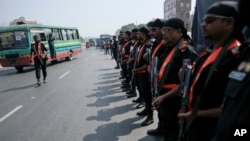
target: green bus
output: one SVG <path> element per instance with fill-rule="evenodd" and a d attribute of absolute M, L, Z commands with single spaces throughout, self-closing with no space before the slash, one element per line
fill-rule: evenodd
<path fill-rule="evenodd" d="M 5 27 L 0 28 L 0 62 L 3 67 L 15 67 L 18 71 L 22 71 L 24 66 L 29 66 L 34 65 L 34 62 L 30 62 L 30 56 L 31 44 L 34 43 L 33 36 L 35 35 L 39 35 L 41 39 L 41 42 L 45 44 L 45 46 L 48 50 L 48 61 L 53 62 L 63 58 L 67 60 L 72 60 L 72 56 L 82 52 L 81 41 L 80 41 L 78 29 L 74 27 L 64 27 L 52 26 L 37 24 L 23 24 L 21 25 L 16 25 Z M 48 39 L 50 34 L 52 34 L 54 38 L 54 42 L 56 58 L 51 59 L 49 50 Z"/>

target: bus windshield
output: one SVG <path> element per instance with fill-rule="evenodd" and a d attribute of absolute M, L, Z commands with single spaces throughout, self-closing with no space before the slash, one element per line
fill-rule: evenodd
<path fill-rule="evenodd" d="M 111 35 L 106 34 L 102 34 L 101 36 L 100 34 L 100 39 L 103 40 L 111 40 Z"/>
<path fill-rule="evenodd" d="M 27 32 L 25 31 L 16 31 L 14 32 L 8 32 L 0 33 L 0 50 L 19 49 L 20 48 L 28 48 L 28 41 Z"/>

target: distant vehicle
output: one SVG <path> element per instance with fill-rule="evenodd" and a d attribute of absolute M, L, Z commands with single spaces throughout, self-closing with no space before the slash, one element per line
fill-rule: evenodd
<path fill-rule="evenodd" d="M 20 25 L 11 26 L 0 28 L 0 62 L 3 67 L 10 67 L 14 66 L 18 71 L 22 71 L 23 67 L 27 66 L 34 65 L 34 62 L 30 62 L 30 56 L 31 44 L 34 43 L 33 38 L 34 35 L 40 35 L 41 41 L 45 46 L 48 50 L 48 61 L 55 61 L 59 59 L 64 58 L 67 60 L 72 60 L 72 56 L 81 52 L 82 52 L 81 43 L 79 36 L 78 29 L 74 27 L 64 27 L 52 26 L 37 24 L 24 24 Z M 52 60 L 50 56 L 48 42 L 48 35 L 52 33 L 52 34 L 55 39 L 54 43 L 55 45 L 56 58 Z"/>
<path fill-rule="evenodd" d="M 102 43 L 101 39 L 99 38 L 94 39 L 96 40 L 96 47 L 101 47 Z"/>
<path fill-rule="evenodd" d="M 105 42 L 103 41 L 110 41 L 111 39 L 111 35 L 107 34 L 101 34 L 100 37 L 101 42 L 101 46 L 104 47 L 103 43 Z"/>
<path fill-rule="evenodd" d="M 95 40 L 93 39 L 89 39 L 89 46 L 91 47 L 92 46 L 96 46 Z"/>

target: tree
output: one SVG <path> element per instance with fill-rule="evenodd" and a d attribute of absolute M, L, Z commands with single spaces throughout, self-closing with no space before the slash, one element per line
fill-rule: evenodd
<path fill-rule="evenodd" d="M 121 29 L 121 31 L 131 31 L 132 29 L 137 27 L 134 23 L 130 23 L 130 24 L 122 26 Z"/>

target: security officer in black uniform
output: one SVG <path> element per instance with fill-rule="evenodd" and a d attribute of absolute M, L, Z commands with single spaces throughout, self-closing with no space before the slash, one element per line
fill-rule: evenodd
<path fill-rule="evenodd" d="M 127 92 L 125 93 L 129 96 L 126 96 L 129 98 L 137 96 L 136 87 L 136 82 L 135 77 L 137 76 L 133 75 L 132 70 L 134 69 L 136 56 L 137 54 L 138 46 L 140 45 L 138 40 L 137 38 L 137 34 L 138 30 L 139 29 L 136 28 L 132 29 L 131 36 L 132 41 L 131 39 L 132 44 L 131 42 L 130 53 L 129 58 L 127 63 L 128 69 L 129 79 L 129 83 L 131 86 L 130 85 L 130 90 Z"/>
<path fill-rule="evenodd" d="M 153 44 L 151 48 L 151 61 L 153 61 L 156 56 L 160 59 L 158 60 L 163 60 L 165 56 L 164 57 L 163 53 L 165 49 L 165 46 L 161 31 L 164 24 L 164 20 L 158 19 L 158 18 L 153 21 L 152 21 L 147 24 L 150 29 L 150 33 L 154 41 L 153 40 Z M 155 129 L 148 130 L 147 134 L 148 133 L 150 135 L 163 135 L 163 133 L 161 125 L 160 120 L 159 120 L 157 128 Z M 152 69 L 152 63 L 150 63 L 149 71 L 150 70 Z M 153 86 L 153 84 L 150 85 Z M 159 119 L 159 114 L 158 117 Z"/>
<path fill-rule="evenodd" d="M 213 141 L 226 141 L 235 138 L 235 140 L 240 140 L 249 141 L 249 137 L 248 139 L 244 137 L 250 134 L 250 110 L 249 106 L 250 98 L 250 49 L 250 41 L 245 41 L 247 42 L 240 47 L 241 53 L 240 57 L 241 62 L 237 69 L 231 72 L 229 76 L 229 82 L 226 89 L 225 94 L 224 102 L 222 105 L 222 112 L 219 121 L 217 125 L 217 129 Z M 244 21 L 247 26 L 250 27 L 250 18 L 249 11 L 250 13 L 249 4 L 250 6 L 249 0 L 240 0 L 239 5 L 239 12 L 241 17 Z M 243 128 L 248 127 L 245 135 L 239 137 L 233 137 L 235 131 L 234 127 Z"/>
<path fill-rule="evenodd" d="M 136 61 L 137 67 L 136 65 L 136 69 L 132 70 L 136 73 L 139 83 L 139 91 L 141 94 L 144 100 L 145 104 L 145 108 L 141 111 L 137 113 L 137 115 L 142 116 L 147 116 L 145 120 L 141 123 L 141 126 L 146 126 L 153 123 L 153 118 L 152 101 L 152 97 L 150 87 L 148 69 L 147 70 L 148 64 L 148 62 L 144 55 L 146 53 L 146 49 L 151 47 L 152 45 L 150 40 L 149 29 L 146 27 L 141 27 L 139 30 L 139 39 L 141 42 L 141 44 Z"/>
<path fill-rule="evenodd" d="M 179 112 L 181 99 L 180 96 L 174 96 L 168 99 L 164 99 L 165 94 L 178 86 L 179 82 L 179 78 L 178 73 L 182 66 L 184 60 L 189 60 L 191 63 L 197 56 L 197 54 L 192 46 L 192 42 L 190 38 L 187 34 L 187 30 L 184 26 L 184 21 L 178 18 L 173 18 L 164 22 L 164 26 L 162 29 L 163 38 L 165 42 L 165 51 L 163 52 L 165 56 L 164 59 L 159 60 L 161 65 L 159 72 L 159 81 L 163 84 L 159 93 L 159 96 L 154 101 L 155 108 L 158 110 L 160 123 L 164 134 L 164 141 L 176 141 L 178 137 L 178 122 L 179 120 L 177 116 L 178 112 Z"/>
<path fill-rule="evenodd" d="M 117 65 L 115 65 L 117 66 L 113 68 L 118 69 L 120 68 L 118 60 L 118 42 L 115 35 L 113 36 L 112 37 L 112 41 L 111 45 L 113 49 L 112 52 L 113 50 L 113 56 Z"/>
<path fill-rule="evenodd" d="M 36 35 L 35 34 L 34 39 L 35 43 L 30 46 L 32 46 L 30 52 L 31 62 L 34 61 L 35 71 L 36 76 L 37 80 L 37 85 L 39 86 L 41 85 L 40 78 L 40 69 L 42 69 L 43 79 L 43 83 L 46 83 L 46 78 L 47 74 L 46 67 L 47 54 L 47 50 L 44 45 L 45 44 L 41 43 L 40 36 Z"/>
<path fill-rule="evenodd" d="M 220 2 L 215 3 L 210 7 L 208 9 L 205 15 L 201 24 L 203 31 L 203 36 L 211 41 L 213 44 L 203 52 L 201 54 L 195 62 L 191 84 L 189 96 L 190 104 L 190 110 L 187 112 L 177 114 L 181 118 L 188 118 L 187 125 L 187 139 L 191 141 L 210 141 L 214 135 L 215 131 L 218 121 L 219 114 L 221 110 L 221 106 L 223 102 L 223 96 L 226 86 L 228 82 L 228 75 L 233 69 L 237 67 L 238 62 L 239 48 L 243 39 L 242 32 L 241 32 L 243 27 L 239 15 L 237 11 L 237 2 L 220 1 Z"/>
<path fill-rule="evenodd" d="M 124 82 L 122 86 L 120 87 L 123 88 L 123 91 L 128 91 L 130 87 L 129 84 L 129 72 L 127 64 L 127 60 L 128 62 L 130 52 L 131 40 L 130 35 L 131 37 L 131 33 L 130 31 L 126 31 L 125 33 L 125 37 L 124 41 L 125 40 L 122 46 L 121 51 L 122 63 L 121 61 L 122 74 L 124 75 L 124 79 L 126 79 L 122 82 Z"/>

